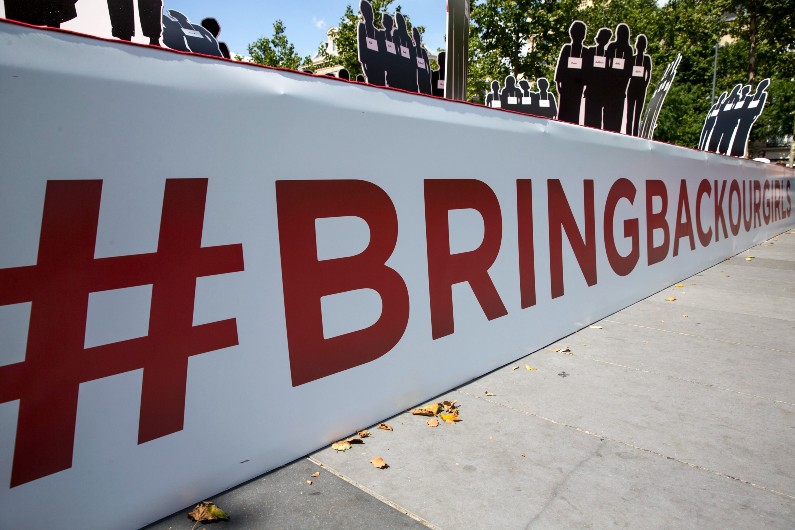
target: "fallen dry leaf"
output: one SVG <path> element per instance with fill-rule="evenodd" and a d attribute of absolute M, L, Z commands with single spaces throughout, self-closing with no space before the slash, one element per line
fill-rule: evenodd
<path fill-rule="evenodd" d="M 675 297 L 669 297 L 664 300 L 667 301 L 672 302 L 677 300 L 677 298 Z"/>
<path fill-rule="evenodd" d="M 560 350 L 561 353 L 571 354 L 572 352 L 572 350 L 567 346 L 563 346 L 565 347 Z"/>
<path fill-rule="evenodd" d="M 689 316 L 690 315 L 686 314 L 681 315 L 684 317 L 682 318 L 689 318 Z"/>
<path fill-rule="evenodd" d="M 351 443 L 347 440 L 342 440 L 344 441 L 339 441 L 332 444 L 331 448 L 336 451 L 343 452 L 348 450 L 351 449 Z"/>
<path fill-rule="evenodd" d="M 454 424 L 456 422 L 460 421 L 458 410 L 456 409 L 449 413 L 444 413 L 440 414 L 440 418 L 446 423 L 450 424 Z"/>
<path fill-rule="evenodd" d="M 371 436 L 371 434 L 369 430 L 358 431 L 358 436 L 361 438 L 366 438 L 370 436 Z"/>
<path fill-rule="evenodd" d="M 433 416 L 435 416 L 434 412 L 430 410 L 424 408 L 420 408 L 418 409 L 413 409 L 411 412 L 412 415 Z"/>
<path fill-rule="evenodd" d="M 683 284 L 677 284 L 673 287 L 678 288 L 683 288 L 686 286 Z"/>
<path fill-rule="evenodd" d="M 198 504 L 192 511 L 187 514 L 188 518 L 198 523 L 206 523 L 218 521 L 229 521 L 229 515 L 210 501 L 206 501 Z"/>
<path fill-rule="evenodd" d="M 380 423 L 378 426 L 378 429 L 390 431 L 393 431 L 393 428 L 390 426 L 384 423 Z"/>
<path fill-rule="evenodd" d="M 376 457 L 370 461 L 372 465 L 378 469 L 384 469 L 389 467 L 387 463 L 384 461 L 382 457 Z"/>
<path fill-rule="evenodd" d="M 518 364 L 516 367 L 515 365 L 512 369 L 512 371 L 515 371 L 519 369 L 519 368 Z"/>
<path fill-rule="evenodd" d="M 496 394 L 487 390 L 485 391 L 485 395 L 490 397 L 495 396 L 496 396 Z"/>
<path fill-rule="evenodd" d="M 599 330 L 603 329 L 603 327 L 598 325 L 592 325 L 588 327 L 591 329 L 595 329 Z"/>
<path fill-rule="evenodd" d="M 316 472 L 310 475 L 311 477 L 315 478 L 319 476 L 320 474 L 319 470 L 318 472 Z"/>
<path fill-rule="evenodd" d="M 525 364 L 525 369 L 528 371 L 534 371 L 538 369 L 533 367 L 532 368 L 529 364 Z"/>
<path fill-rule="evenodd" d="M 457 408 L 456 404 L 458 400 L 453 400 L 455 401 L 444 401 L 442 404 L 445 412 L 449 412 L 453 411 Z"/>
<path fill-rule="evenodd" d="M 309 485 L 312 485 L 313 481 L 312 480 L 308 480 L 305 482 Z"/>
<path fill-rule="evenodd" d="M 435 418 L 434 418 L 427 420 L 427 425 L 430 427 L 438 427 L 439 425 L 439 420 Z"/>

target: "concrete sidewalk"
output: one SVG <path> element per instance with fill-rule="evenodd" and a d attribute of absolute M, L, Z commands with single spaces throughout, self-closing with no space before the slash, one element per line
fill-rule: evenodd
<path fill-rule="evenodd" d="M 791 231 L 688 279 L 533 354 L 430 401 L 458 400 L 461 423 L 427 427 L 426 418 L 405 413 L 384 421 L 394 428 L 392 432 L 369 427 L 373 435 L 343 454 L 327 448 L 212 499 L 231 514 L 231 521 L 215 528 L 458 528 L 795 528 L 795 231 Z M 184 510 L 150 527 L 191 529 Z M 376 470 L 369 461 L 380 455 L 391 467 Z"/>

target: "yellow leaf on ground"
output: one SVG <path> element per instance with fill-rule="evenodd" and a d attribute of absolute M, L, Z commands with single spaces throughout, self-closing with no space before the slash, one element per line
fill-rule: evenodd
<path fill-rule="evenodd" d="M 365 438 L 371 436 L 371 434 L 369 430 L 358 431 L 358 436 L 361 438 Z"/>
<path fill-rule="evenodd" d="M 751 261 L 755 258 L 752 256 L 750 256 L 745 258 L 745 261 Z"/>
<path fill-rule="evenodd" d="M 459 416 L 458 410 L 456 409 L 449 413 L 444 413 L 440 414 L 440 418 L 446 423 L 450 424 L 454 424 L 456 422 L 460 421 Z"/>
<path fill-rule="evenodd" d="M 435 418 L 434 418 L 427 420 L 427 425 L 430 427 L 438 427 L 439 425 L 439 420 Z"/>
<path fill-rule="evenodd" d="M 664 300 L 671 302 L 678 300 L 677 299 L 676 297 L 675 297 L 669 297 Z"/>
<path fill-rule="evenodd" d="M 525 369 L 528 371 L 534 371 L 538 369 L 533 367 L 532 368 L 529 364 L 525 364 Z"/>
<path fill-rule="evenodd" d="M 319 476 L 320 474 L 319 470 L 318 472 L 316 472 L 310 475 L 311 477 L 315 478 Z"/>
<path fill-rule="evenodd" d="M 341 441 L 339 441 L 332 444 L 331 447 L 333 450 L 343 452 L 348 450 L 351 449 L 351 445 L 349 441 L 345 440 Z"/>
<path fill-rule="evenodd" d="M 551 349 L 551 351 L 556 353 L 561 352 L 561 348 L 555 348 Z"/>
<path fill-rule="evenodd" d="M 384 423 L 382 423 L 378 425 L 378 429 L 390 431 L 393 431 L 393 428 L 390 426 Z"/>
<path fill-rule="evenodd" d="M 496 394 L 487 390 L 485 391 L 485 395 L 489 397 L 496 396 Z"/>
<path fill-rule="evenodd" d="M 427 409 L 423 408 L 418 408 L 420 409 L 413 409 L 411 412 L 412 415 L 432 416 L 436 415 L 431 411 Z"/>
<path fill-rule="evenodd" d="M 675 288 L 683 288 L 686 286 L 683 284 L 677 284 L 676 283 Z"/>
<path fill-rule="evenodd" d="M 382 457 L 376 457 L 370 461 L 373 466 L 379 469 L 384 469 L 389 467 L 387 463 L 384 461 Z"/>
<path fill-rule="evenodd" d="M 221 520 L 225 521 L 229 520 L 229 515 L 210 501 L 204 501 L 206 502 L 199 503 L 192 511 L 187 514 L 188 518 L 198 523 L 207 523 Z"/>

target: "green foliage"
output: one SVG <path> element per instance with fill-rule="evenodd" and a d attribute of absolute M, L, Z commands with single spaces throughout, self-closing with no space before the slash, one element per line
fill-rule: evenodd
<path fill-rule="evenodd" d="M 262 37 L 248 46 L 248 52 L 254 62 L 262 65 L 292 69 L 297 69 L 301 66 L 311 64 L 311 59 L 308 57 L 302 59 L 295 51 L 294 47 L 287 38 L 285 25 L 280 19 L 273 23 L 273 33 L 272 38 Z"/>

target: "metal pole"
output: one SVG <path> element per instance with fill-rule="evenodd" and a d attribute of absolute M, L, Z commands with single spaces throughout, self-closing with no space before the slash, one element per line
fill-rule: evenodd
<path fill-rule="evenodd" d="M 712 90 L 711 103 L 714 104 L 715 102 L 716 84 L 717 64 L 718 56 L 719 40 L 715 47 L 714 66 L 713 71 Z"/>

